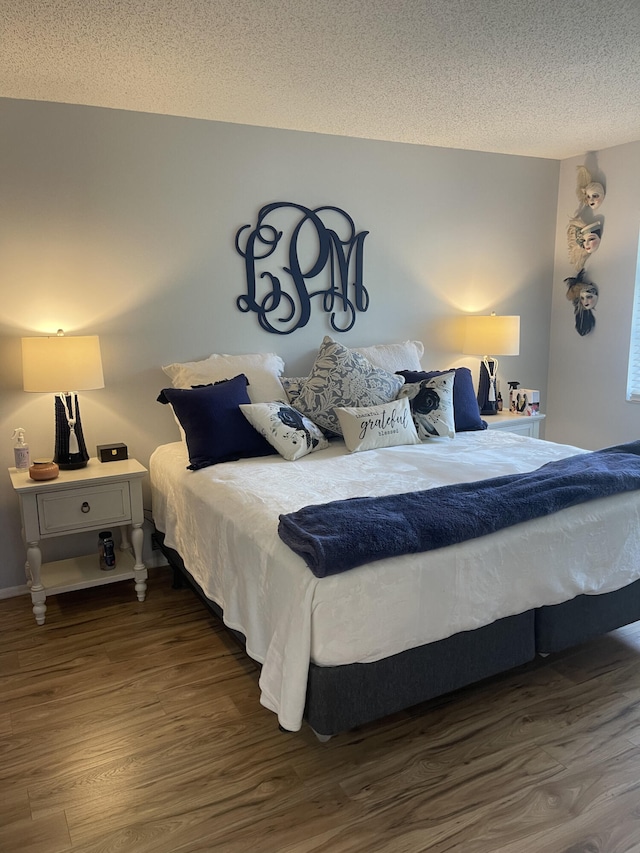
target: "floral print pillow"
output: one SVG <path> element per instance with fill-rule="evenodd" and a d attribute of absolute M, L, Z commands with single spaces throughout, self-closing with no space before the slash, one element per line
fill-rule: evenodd
<path fill-rule="evenodd" d="M 455 433 L 455 427 L 453 401 L 453 387 L 456 371 L 452 369 L 430 379 L 404 385 L 397 398 L 408 398 L 414 422 L 420 439 L 426 439 L 438 436 L 447 436 L 454 439 Z"/>
<path fill-rule="evenodd" d="M 322 342 L 310 374 L 301 384 L 299 393 L 296 399 L 296 408 L 324 429 L 337 434 L 343 433 L 335 411 L 336 407 L 357 407 L 378 405 L 395 399 L 404 382 L 404 378 L 375 366 L 363 355 L 336 342 L 327 336 Z"/>
<path fill-rule="evenodd" d="M 322 432 L 315 424 L 292 407 L 280 402 L 248 404 L 240 404 L 240 409 L 249 422 L 285 460 L 294 461 L 314 451 L 326 448 L 329 444 Z"/>

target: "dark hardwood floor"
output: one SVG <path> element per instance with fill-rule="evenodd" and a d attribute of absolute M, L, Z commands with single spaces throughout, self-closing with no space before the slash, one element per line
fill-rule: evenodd
<path fill-rule="evenodd" d="M 640 622 L 557 657 L 543 660 L 321 744 L 308 729 L 294 735 L 280 733 L 274 716 L 259 705 L 256 669 L 189 589 L 172 590 L 169 570 L 154 570 L 145 603 L 136 601 L 130 582 L 49 598 L 46 625 L 36 627 L 28 597 L 0 601 L 0 852 L 7 853 L 320 853 L 628 853 L 640 851 Z"/>

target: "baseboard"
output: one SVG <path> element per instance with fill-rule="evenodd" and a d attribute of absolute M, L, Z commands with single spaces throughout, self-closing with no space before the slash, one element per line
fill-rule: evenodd
<path fill-rule="evenodd" d="M 28 594 L 29 590 L 26 584 L 16 587 L 0 588 L 0 599 L 5 599 L 19 596 Z"/>

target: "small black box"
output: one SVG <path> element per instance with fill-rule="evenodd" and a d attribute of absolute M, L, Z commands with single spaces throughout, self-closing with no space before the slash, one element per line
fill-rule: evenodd
<path fill-rule="evenodd" d="M 123 443 L 113 443 L 115 444 L 103 445 L 97 445 L 97 456 L 100 461 L 103 462 L 115 461 L 128 459 L 128 447 Z"/>

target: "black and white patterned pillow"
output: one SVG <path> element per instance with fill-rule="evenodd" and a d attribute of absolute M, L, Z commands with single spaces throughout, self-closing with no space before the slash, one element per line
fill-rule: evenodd
<path fill-rule="evenodd" d="M 413 418 L 419 438 L 422 440 L 439 436 L 447 436 L 451 438 L 455 437 L 455 425 L 453 401 L 453 387 L 455 376 L 455 370 L 450 370 L 430 379 L 406 384 L 398 394 L 398 398 L 408 397 Z"/>
<path fill-rule="evenodd" d="M 285 460 L 294 461 L 312 452 L 326 448 L 329 444 L 322 432 L 314 423 L 292 407 L 280 402 L 248 404 L 240 405 L 240 409 L 249 422 Z"/>
<path fill-rule="evenodd" d="M 334 341 L 327 335 L 320 347 L 310 374 L 301 384 L 299 393 L 296 399 L 296 408 L 322 428 L 338 434 L 342 432 L 335 409 L 339 407 L 356 407 L 376 405 L 394 400 L 404 383 L 404 378 L 376 367 L 364 356 Z"/>

